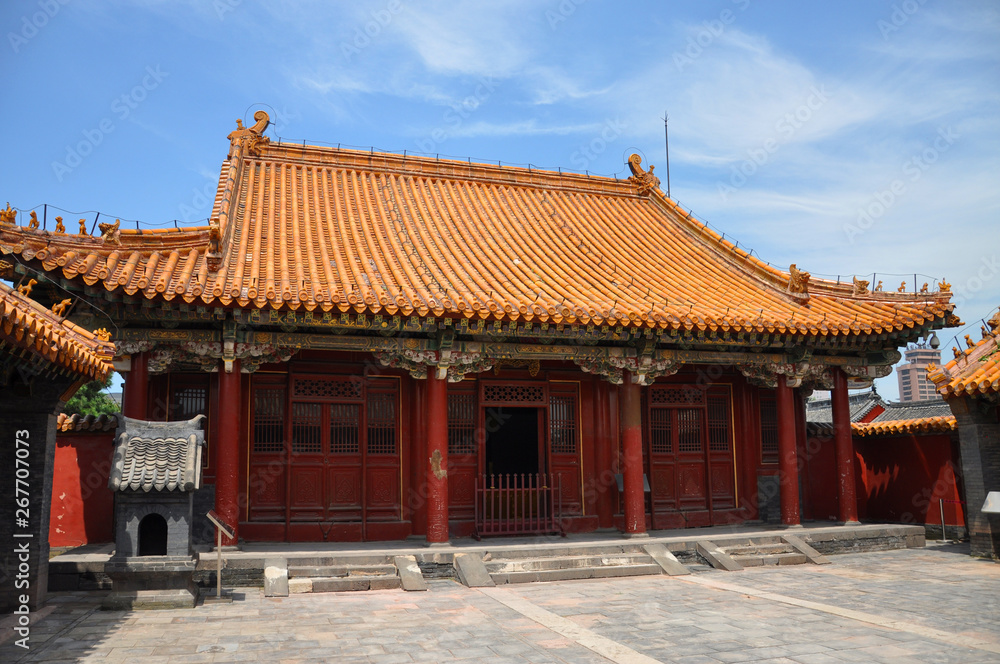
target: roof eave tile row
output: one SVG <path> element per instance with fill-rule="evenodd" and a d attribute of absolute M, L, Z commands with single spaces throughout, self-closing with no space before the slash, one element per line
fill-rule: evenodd
<path fill-rule="evenodd" d="M 935 416 L 933 417 L 863 423 L 852 423 L 852 434 L 862 437 L 871 436 L 880 436 L 941 433 L 957 430 L 956 418 L 952 416 Z"/>

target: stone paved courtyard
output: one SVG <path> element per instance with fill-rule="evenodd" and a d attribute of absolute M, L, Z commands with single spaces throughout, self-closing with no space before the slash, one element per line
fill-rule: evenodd
<path fill-rule="evenodd" d="M 843 662 L 903 663 L 908 662 L 1000 663 L 1000 564 L 968 558 L 962 546 L 930 546 L 926 548 L 832 556 L 832 565 L 758 568 L 732 573 L 705 571 L 686 577 L 641 577 L 522 585 L 476 590 L 448 580 L 431 581 L 429 592 L 377 591 L 362 593 L 296 595 L 281 599 L 265 599 L 259 589 L 239 589 L 234 604 L 205 606 L 192 610 L 141 612 L 101 612 L 99 595 L 79 593 L 56 595 L 36 616 L 28 652 L 13 646 L 8 622 L 3 631 L 0 662 L 163 662 L 448 662 L 533 663 L 564 662 L 681 663 L 754 662 L 820 664 Z"/>

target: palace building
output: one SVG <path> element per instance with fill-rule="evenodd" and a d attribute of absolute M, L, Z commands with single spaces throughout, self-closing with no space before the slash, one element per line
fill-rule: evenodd
<path fill-rule="evenodd" d="M 102 223 L 100 235 L 47 230 L 8 211 L 0 224 L 0 246 L 8 280 L 36 279 L 38 300 L 74 294 L 74 318 L 111 330 L 118 366 L 126 368 L 124 414 L 143 420 L 184 420 L 207 415 L 202 501 L 235 527 L 239 540 L 346 541 L 421 538 L 440 544 L 455 536 L 589 531 L 612 527 L 634 536 L 655 529 L 738 523 L 762 518 L 762 502 L 779 503 L 782 524 L 800 521 L 800 470 L 807 438 L 804 398 L 811 389 L 831 389 L 836 461 L 823 470 L 836 491 L 837 521 L 858 520 L 847 388 L 867 386 L 899 360 L 897 348 L 956 322 L 946 282 L 937 291 L 883 292 L 856 278 L 847 283 L 815 279 L 795 265 L 779 271 L 717 234 L 660 192 L 658 178 L 633 154 L 628 180 L 442 159 L 272 142 L 265 136 L 268 114 L 258 111 L 255 125 L 233 130 L 208 226 L 149 231 Z"/>

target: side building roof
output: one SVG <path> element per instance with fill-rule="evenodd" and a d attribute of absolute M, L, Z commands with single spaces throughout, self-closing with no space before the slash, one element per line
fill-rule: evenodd
<path fill-rule="evenodd" d="M 982 327 L 982 338 L 973 344 L 969 335 L 965 337 L 969 347 L 964 351 L 953 348 L 955 359 L 941 367 L 934 365 L 927 366 L 928 378 L 935 386 L 937 392 L 947 399 L 964 395 L 975 396 L 1000 393 L 1000 323 L 1000 311 L 989 320 L 988 327 Z"/>
<path fill-rule="evenodd" d="M 52 371 L 90 380 L 105 380 L 113 370 L 111 359 L 114 353 L 114 346 L 105 332 L 93 333 L 65 319 L 54 311 L 47 309 L 24 293 L 0 281 L 0 353 L 23 365 L 31 371 L 48 372 Z"/>

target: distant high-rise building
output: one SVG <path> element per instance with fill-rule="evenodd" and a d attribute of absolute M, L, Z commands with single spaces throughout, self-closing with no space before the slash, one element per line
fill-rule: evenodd
<path fill-rule="evenodd" d="M 901 402 L 921 401 L 935 398 L 936 394 L 934 386 L 927 378 L 926 368 L 930 363 L 940 364 L 940 351 L 932 348 L 923 342 L 916 344 L 910 344 L 905 353 L 906 363 L 896 368 L 899 386 L 899 397 Z"/>

